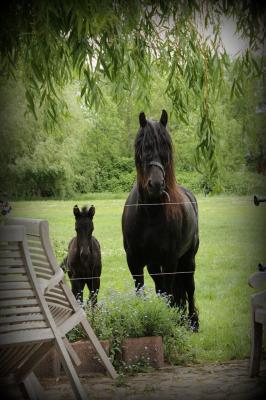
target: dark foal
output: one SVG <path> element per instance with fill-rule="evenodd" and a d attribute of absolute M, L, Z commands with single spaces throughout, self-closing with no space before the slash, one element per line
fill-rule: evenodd
<path fill-rule="evenodd" d="M 143 268 L 146 266 L 154 281 L 156 291 L 169 295 L 173 305 L 180 307 L 185 312 L 188 303 L 188 314 L 191 327 L 196 332 L 199 326 L 198 315 L 194 301 L 195 285 L 194 281 L 195 259 L 199 244 L 198 227 L 198 212 L 196 199 L 191 192 L 177 184 L 174 173 L 172 143 L 171 139 L 166 127 L 168 118 L 167 113 L 163 110 L 160 121 L 147 120 L 144 113 L 139 115 L 140 128 L 135 139 L 135 161 L 137 172 L 137 181 L 130 193 L 125 205 L 122 220 L 123 237 L 128 266 L 135 282 L 135 286 L 138 291 L 144 284 Z"/>
<path fill-rule="evenodd" d="M 91 206 L 88 210 L 85 206 L 80 211 L 77 205 L 75 205 L 73 211 L 75 218 L 75 225 L 76 235 L 70 242 L 68 248 L 67 265 L 68 274 L 71 281 L 72 291 L 76 298 L 83 302 L 83 291 L 86 283 L 90 293 L 89 298 L 93 304 L 97 304 L 97 296 L 100 286 L 100 278 L 102 265 L 101 262 L 101 254 L 100 245 L 96 238 L 92 236 L 93 230 L 94 230 L 93 219 L 95 212 L 95 207 Z"/>

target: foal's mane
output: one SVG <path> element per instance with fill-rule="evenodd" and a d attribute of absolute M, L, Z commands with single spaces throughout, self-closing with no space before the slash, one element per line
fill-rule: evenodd
<path fill-rule="evenodd" d="M 147 183 L 147 177 L 145 171 L 145 165 L 154 160 L 154 157 L 158 157 L 164 168 L 165 172 L 165 189 L 169 195 L 170 199 L 170 203 L 180 203 L 182 200 L 182 196 L 177 185 L 174 171 L 173 152 L 173 144 L 169 133 L 165 126 L 160 122 L 147 120 L 146 126 L 140 128 L 137 134 L 135 142 L 135 161 L 137 172 L 137 180 L 138 190 L 143 193 L 146 189 Z M 179 209 L 176 205 L 165 205 L 164 207 L 167 218 L 176 215 Z M 167 202 L 166 198 L 161 202 Z"/>

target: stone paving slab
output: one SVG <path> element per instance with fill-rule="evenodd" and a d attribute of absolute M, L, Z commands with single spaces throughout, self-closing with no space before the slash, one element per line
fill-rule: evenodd
<path fill-rule="evenodd" d="M 266 360 L 262 365 L 260 377 L 254 378 L 249 378 L 248 373 L 248 360 L 242 360 L 219 364 L 195 365 L 186 367 L 178 366 L 169 366 L 147 373 L 140 373 L 134 376 L 127 376 L 124 383 L 121 387 L 108 377 L 102 374 L 92 374 L 80 378 L 88 394 L 88 398 L 92 400 L 207 400 L 266 400 Z M 59 383 L 52 379 L 41 380 L 47 391 L 47 399 L 56 400 L 74 400 L 73 393 L 66 378 L 60 378 Z M 14 399 L 19 399 L 19 397 L 14 397 Z"/>

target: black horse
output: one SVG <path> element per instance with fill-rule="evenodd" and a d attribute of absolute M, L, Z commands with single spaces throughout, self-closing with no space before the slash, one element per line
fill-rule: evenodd
<path fill-rule="evenodd" d="M 193 194 L 176 183 L 174 172 L 172 142 L 166 127 L 168 118 L 167 112 L 163 109 L 160 122 L 147 120 L 143 111 L 139 116 L 140 127 L 135 140 L 135 161 L 137 172 L 137 181 L 130 193 L 125 204 L 122 219 L 122 227 L 124 243 L 129 268 L 135 282 L 136 291 L 140 289 L 144 284 L 143 270 L 146 265 L 155 283 L 156 292 L 165 293 L 170 296 L 172 305 L 179 306 L 185 313 L 187 301 L 190 325 L 193 330 L 197 331 L 199 326 L 198 315 L 194 301 L 195 285 L 194 281 L 195 259 L 199 244 L 198 227 L 198 211 L 196 199 Z"/>
<path fill-rule="evenodd" d="M 91 206 L 88 210 L 85 206 L 80 211 L 77 205 L 74 205 L 73 211 L 75 218 L 75 229 L 77 234 L 70 242 L 68 246 L 68 257 L 63 261 L 62 266 L 65 265 L 70 279 L 71 279 L 72 292 L 76 298 L 83 302 L 83 290 L 86 283 L 90 293 L 89 298 L 93 304 L 97 303 L 97 296 L 100 286 L 100 278 L 102 265 L 101 262 L 101 254 L 100 245 L 96 238 L 91 235 L 94 229 L 93 220 L 95 212 L 95 207 Z"/>

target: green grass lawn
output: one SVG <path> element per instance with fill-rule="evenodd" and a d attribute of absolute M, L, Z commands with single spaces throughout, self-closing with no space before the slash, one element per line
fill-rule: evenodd
<path fill-rule="evenodd" d="M 258 262 L 266 262 L 266 206 L 254 207 L 251 197 L 217 196 L 206 198 L 198 195 L 200 226 L 200 246 L 197 258 L 197 265 L 195 277 L 196 283 L 196 302 L 200 316 L 200 332 L 196 334 L 189 334 L 189 340 L 198 362 L 215 361 L 246 358 L 249 354 L 250 305 L 249 301 L 252 290 L 248 286 L 247 281 L 250 274 L 256 270 Z M 49 221 L 50 233 L 58 261 L 65 255 L 68 243 L 74 234 L 74 220 L 72 209 L 74 205 L 94 204 L 96 208 L 96 214 L 94 218 L 95 229 L 94 235 L 101 243 L 103 266 L 99 299 L 103 299 L 110 289 L 123 292 L 133 289 L 133 281 L 128 270 L 122 243 L 121 218 L 124 202 L 123 198 L 116 199 L 112 196 L 95 194 L 78 201 L 24 201 L 12 203 L 12 216 L 20 216 L 36 218 L 43 218 Z M 145 271 L 145 285 L 153 288 L 153 281 Z"/>

